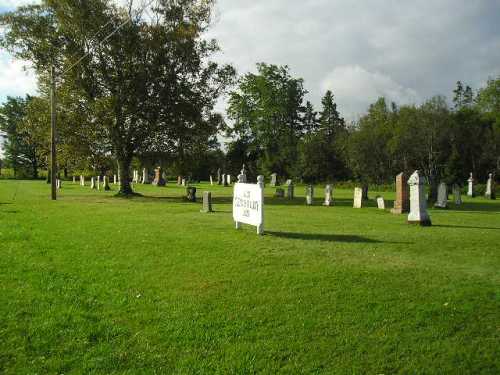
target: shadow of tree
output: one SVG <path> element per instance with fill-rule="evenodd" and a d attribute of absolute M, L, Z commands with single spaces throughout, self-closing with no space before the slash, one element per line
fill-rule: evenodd
<path fill-rule="evenodd" d="M 330 234 L 305 233 L 283 232 L 269 231 L 264 232 L 271 236 L 290 239 L 295 239 L 311 241 L 332 242 L 359 243 L 379 243 L 402 244 L 412 244 L 409 242 L 402 242 L 382 241 L 356 235 Z"/>

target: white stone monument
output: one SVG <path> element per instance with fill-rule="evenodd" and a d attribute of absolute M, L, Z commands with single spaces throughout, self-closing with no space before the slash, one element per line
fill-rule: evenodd
<path fill-rule="evenodd" d="M 257 184 L 251 184 L 238 182 L 234 185 L 233 194 L 233 217 L 236 229 L 241 229 L 241 223 L 256 226 L 257 228 L 257 234 L 262 235 L 264 232 L 264 177 L 259 175 Z"/>
<path fill-rule="evenodd" d="M 353 208 L 362 208 L 363 194 L 363 189 L 359 187 L 356 187 L 354 190 L 354 197 Z"/>
<path fill-rule="evenodd" d="M 486 186 L 485 197 L 488 199 L 495 200 L 496 198 L 496 193 L 495 178 L 494 174 L 490 173 L 487 182 Z"/>
<path fill-rule="evenodd" d="M 413 224 L 419 224 L 422 226 L 431 226 L 431 220 L 427 212 L 427 206 L 425 192 L 423 175 L 422 177 L 417 169 L 410 177 L 408 181 L 410 188 L 410 212 L 408 216 L 408 223 Z"/>
<path fill-rule="evenodd" d="M 377 198 L 377 203 L 378 209 L 383 210 L 385 210 L 385 202 L 383 197 L 379 196 Z"/>
<path fill-rule="evenodd" d="M 474 182 L 475 182 L 473 177 L 473 173 L 471 171 L 468 181 L 468 189 L 467 196 L 472 197 L 476 196 L 475 195 L 474 188 Z"/>
<path fill-rule="evenodd" d="M 306 204 L 309 205 L 313 205 L 314 197 L 314 189 L 313 185 L 308 185 L 306 188 Z"/>
<path fill-rule="evenodd" d="M 446 183 L 442 182 L 441 182 L 438 187 L 438 193 L 437 200 L 434 206 L 435 208 L 446 209 L 447 207 L 447 202 L 448 196 L 447 187 Z"/>
<path fill-rule="evenodd" d="M 332 206 L 333 204 L 333 189 L 332 185 L 326 185 L 325 190 L 325 200 L 323 204 L 325 206 Z"/>

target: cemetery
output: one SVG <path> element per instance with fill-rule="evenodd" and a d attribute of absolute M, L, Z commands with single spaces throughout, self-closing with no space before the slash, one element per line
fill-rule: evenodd
<path fill-rule="evenodd" d="M 419 3 L 398 2 L 389 8 L 338 2 L 206 0 L 9 0 L 0 6 L 0 374 L 500 374 L 500 79 L 494 47 L 499 36 L 486 35 L 498 25 L 498 6 L 438 3 L 431 14 Z M 422 40 L 439 40 L 440 48 L 415 44 L 415 20 Z"/>

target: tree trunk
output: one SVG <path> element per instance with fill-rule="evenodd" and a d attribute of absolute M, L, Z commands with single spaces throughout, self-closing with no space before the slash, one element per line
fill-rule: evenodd
<path fill-rule="evenodd" d="M 126 196 L 134 195 L 134 193 L 131 185 L 130 172 L 130 167 L 132 158 L 130 155 L 124 156 L 118 155 L 117 160 L 118 166 L 121 179 L 120 189 L 117 195 Z"/>
<path fill-rule="evenodd" d="M 363 183 L 362 186 L 362 200 L 369 200 L 368 191 L 369 191 L 369 187 L 367 183 Z"/>
<path fill-rule="evenodd" d="M 37 160 L 35 157 L 32 162 L 33 173 L 32 174 L 33 179 L 38 179 L 38 165 Z"/>

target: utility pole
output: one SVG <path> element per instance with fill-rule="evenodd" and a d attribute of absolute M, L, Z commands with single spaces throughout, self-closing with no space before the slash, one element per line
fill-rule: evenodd
<path fill-rule="evenodd" d="M 51 87 L 50 91 L 51 107 L 51 192 L 52 200 L 56 200 L 57 198 L 56 180 L 57 176 L 57 166 L 56 143 L 57 134 L 56 131 L 56 92 L 55 73 L 55 69 L 52 65 L 50 74 L 51 78 Z"/>

